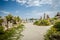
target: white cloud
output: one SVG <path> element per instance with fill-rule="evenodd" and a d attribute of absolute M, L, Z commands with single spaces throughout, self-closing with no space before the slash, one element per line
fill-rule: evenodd
<path fill-rule="evenodd" d="M 21 5 L 25 5 L 26 7 L 37 6 L 41 6 L 45 4 L 49 4 L 50 5 L 54 8 L 58 7 L 59 5 L 60 7 L 60 0 L 11 0 L 11 1 L 15 1 L 21 4 Z M 3 0 L 5 1 L 9 1 L 10 0 Z"/>
<path fill-rule="evenodd" d="M 52 0 L 16 0 L 16 2 L 21 3 L 19 4 L 26 5 L 27 7 L 34 6 L 40 6 L 44 4 L 52 4 Z"/>
<path fill-rule="evenodd" d="M 5 14 L 10 14 L 10 12 L 4 11 L 0 11 L 1 12 Z"/>
<path fill-rule="evenodd" d="M 60 0 L 53 0 L 52 2 L 52 6 L 54 9 L 58 9 L 56 8 L 60 7 Z"/>
<path fill-rule="evenodd" d="M 27 3 L 26 2 L 26 0 L 16 0 L 16 2 L 23 4 Z"/>

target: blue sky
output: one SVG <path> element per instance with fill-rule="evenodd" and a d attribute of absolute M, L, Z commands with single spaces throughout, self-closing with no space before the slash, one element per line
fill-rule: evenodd
<path fill-rule="evenodd" d="M 45 13 L 49 15 L 51 16 L 49 17 L 52 17 L 57 14 L 55 13 L 60 11 L 60 0 L 0 0 L 0 16 L 4 16 L 10 14 L 10 13 L 15 16 L 19 16 L 23 18 L 40 18 L 38 17 L 43 16 L 44 12 Z"/>

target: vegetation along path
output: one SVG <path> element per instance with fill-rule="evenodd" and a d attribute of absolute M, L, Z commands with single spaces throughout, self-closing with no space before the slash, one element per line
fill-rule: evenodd
<path fill-rule="evenodd" d="M 25 30 L 21 33 L 25 36 L 21 39 L 24 40 L 44 40 L 44 36 L 46 32 L 50 27 L 51 26 L 37 26 L 32 24 L 34 23 L 26 23 L 24 24 L 25 26 Z"/>

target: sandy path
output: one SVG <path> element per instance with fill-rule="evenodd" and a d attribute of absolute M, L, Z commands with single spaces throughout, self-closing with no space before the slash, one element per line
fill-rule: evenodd
<path fill-rule="evenodd" d="M 27 24 L 23 24 L 25 25 L 25 30 L 21 33 L 25 36 L 21 39 L 24 40 L 44 40 L 44 35 L 46 32 L 50 27 L 51 26 L 38 26 L 34 25 L 31 23 L 25 23 Z"/>

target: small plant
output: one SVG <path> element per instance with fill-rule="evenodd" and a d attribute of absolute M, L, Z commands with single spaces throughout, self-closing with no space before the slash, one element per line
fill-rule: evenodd
<path fill-rule="evenodd" d="M 13 39 L 17 40 L 20 39 L 21 35 L 22 36 L 21 32 L 22 32 L 24 27 L 21 23 L 20 25 L 17 25 L 17 27 L 14 27 L 9 29 L 5 31 L 3 31 L 3 27 L 0 27 L 0 40 L 15 40 Z M 17 34 L 17 32 L 18 32 L 18 33 Z M 15 37 L 17 38 L 14 38 Z"/>
<path fill-rule="evenodd" d="M 46 35 L 45 36 L 45 40 L 60 40 L 60 21 L 58 21 L 49 29 L 51 30 L 48 30 Z"/>
<path fill-rule="evenodd" d="M 36 21 L 34 24 L 41 26 L 46 26 L 50 25 L 50 22 L 47 20 L 38 20 L 40 21 Z"/>
<path fill-rule="evenodd" d="M 24 26 L 25 25 L 21 24 L 21 20 L 18 15 L 18 17 L 15 17 L 10 14 L 9 15 L 4 17 L 6 20 L 2 20 L 4 19 L 0 18 L 0 40 L 19 40 L 20 39 L 22 35 L 21 33 L 23 30 Z M 11 26 L 10 28 L 10 24 L 12 24 Z M 5 29 L 6 27 L 6 31 Z M 6 23 L 6 24 L 5 25 L 5 23 Z"/>
<path fill-rule="evenodd" d="M 57 21 L 53 27 L 60 31 L 60 21 Z"/>
<path fill-rule="evenodd" d="M 34 24 L 39 25 L 39 21 L 35 21 Z"/>
<path fill-rule="evenodd" d="M 50 22 L 47 20 L 41 20 L 40 25 L 46 26 L 50 25 Z"/>
<path fill-rule="evenodd" d="M 3 34 L 4 32 L 4 27 L 2 26 L 0 26 L 0 34 Z"/>

